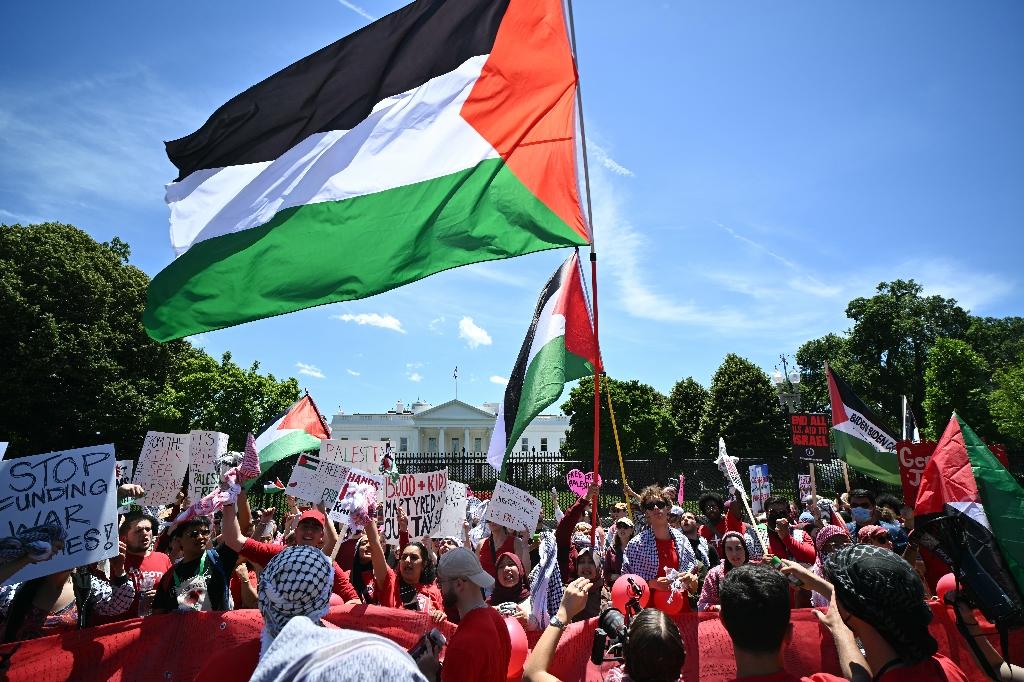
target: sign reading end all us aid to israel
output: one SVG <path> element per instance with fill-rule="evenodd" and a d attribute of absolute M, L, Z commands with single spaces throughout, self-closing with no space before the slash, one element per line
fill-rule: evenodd
<path fill-rule="evenodd" d="M 119 552 L 116 500 L 114 445 L 104 445 L 31 456 L 0 462 L 0 536 L 8 537 L 45 523 L 58 524 L 67 532 L 63 549 L 48 561 L 29 564 L 8 580 L 7 584 L 24 581 L 93 563 L 116 556 Z"/>

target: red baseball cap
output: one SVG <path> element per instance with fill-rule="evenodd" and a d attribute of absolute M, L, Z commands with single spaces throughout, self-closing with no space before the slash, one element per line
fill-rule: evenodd
<path fill-rule="evenodd" d="M 297 526 L 307 519 L 311 519 L 315 520 L 321 524 L 321 526 L 326 526 L 326 522 L 323 513 L 316 509 L 309 509 L 301 514 L 296 525 Z"/>

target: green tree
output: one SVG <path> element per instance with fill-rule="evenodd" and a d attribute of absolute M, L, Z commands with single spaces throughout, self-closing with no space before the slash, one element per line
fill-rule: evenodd
<path fill-rule="evenodd" d="M 924 404 L 926 420 L 926 432 L 929 438 L 937 440 L 945 429 L 953 412 L 957 412 L 978 434 L 991 440 L 995 433 L 989 408 L 990 374 L 988 363 L 963 340 L 939 338 L 930 351 L 929 366 L 925 374 L 925 393 Z"/>
<path fill-rule="evenodd" d="M 991 394 L 991 411 L 998 431 L 1008 445 L 1017 448 L 1024 447 L 1024 354 L 1016 363 L 996 373 L 995 380 L 998 386 Z"/>
<path fill-rule="evenodd" d="M 248 371 L 231 361 L 231 352 L 225 352 L 220 364 L 208 356 L 192 358 L 185 363 L 180 376 L 175 382 L 167 384 L 156 399 L 147 421 L 149 429 L 182 433 L 192 429 L 215 430 L 229 435 L 229 449 L 240 451 L 244 448 L 247 433 L 254 433 L 272 417 L 299 399 L 299 385 L 295 377 L 278 381 L 272 373 L 265 376 L 258 373 L 259 362 L 254 362 Z"/>
<path fill-rule="evenodd" d="M 669 397 L 670 412 L 675 421 L 678 431 L 677 435 L 671 447 L 672 455 L 687 457 L 694 457 L 697 453 L 700 424 L 704 414 L 709 394 L 708 390 L 690 376 L 675 383 Z"/>
<path fill-rule="evenodd" d="M 784 454 L 788 448 L 786 417 L 780 405 L 776 390 L 767 374 L 758 366 L 746 359 L 730 353 L 726 357 L 712 379 L 707 406 L 700 428 L 698 456 L 712 456 L 717 450 L 719 437 L 724 437 L 729 450 L 734 454 L 745 452 L 772 453 Z"/>
<path fill-rule="evenodd" d="M 205 355 L 183 339 L 160 345 L 148 337 L 140 322 L 150 277 L 129 263 L 130 247 L 115 237 L 108 243 L 99 243 L 82 230 L 67 224 L 48 223 L 23 226 L 0 224 L 0 394 L 0 440 L 10 441 L 11 457 L 113 442 L 120 457 L 138 454 L 144 435 L 141 426 L 154 398 L 187 360 Z"/>
<path fill-rule="evenodd" d="M 983 356 L 992 370 L 997 371 L 1015 366 L 1024 350 L 1024 317 L 991 318 L 972 317 L 970 326 L 967 332 L 966 339 L 973 349 Z"/>
<path fill-rule="evenodd" d="M 856 369 L 850 359 L 847 344 L 847 339 L 835 334 L 829 334 L 821 338 L 809 341 L 799 348 L 796 354 L 797 363 L 801 369 L 801 380 L 799 388 L 801 409 L 810 412 L 825 412 L 830 405 L 830 399 L 827 378 L 824 368 L 826 362 L 848 380 L 853 381 L 850 375 L 856 375 Z"/>
<path fill-rule="evenodd" d="M 676 425 L 670 412 L 668 399 L 652 387 L 634 380 L 624 381 L 608 379 L 610 388 L 619 440 L 623 456 L 666 455 L 677 434 Z M 561 405 L 562 412 L 570 417 L 570 426 L 562 451 L 569 457 L 591 458 L 593 454 L 593 406 L 594 396 L 593 377 L 581 379 L 571 390 L 567 401 Z M 616 452 L 605 384 L 602 380 L 600 396 L 600 448 L 602 456 L 614 457 Z"/>

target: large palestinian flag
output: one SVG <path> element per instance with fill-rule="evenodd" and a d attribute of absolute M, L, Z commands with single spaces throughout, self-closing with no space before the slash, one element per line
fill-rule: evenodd
<path fill-rule="evenodd" d="M 599 355 L 590 308 L 578 254 L 573 254 L 548 280 L 538 300 L 533 319 L 508 382 L 503 399 L 499 406 L 495 429 L 489 445 L 487 458 L 492 467 L 501 472 L 504 457 L 513 450 L 519 437 L 534 418 L 559 398 L 566 382 L 594 374 L 596 366 L 600 371 Z"/>
<path fill-rule="evenodd" d="M 964 585 L 987 618 L 1005 624 L 1022 624 L 1021 612 L 1024 607 L 1024 490 L 985 444 L 958 415 L 954 414 L 924 470 L 915 505 L 915 539 L 946 562 Z"/>
<path fill-rule="evenodd" d="M 896 448 L 898 438 L 883 420 L 864 404 L 843 379 L 826 363 L 825 368 L 828 380 L 833 425 L 832 432 L 838 456 L 851 467 L 864 474 L 893 485 L 901 484 Z"/>
<path fill-rule="evenodd" d="M 575 97 L 577 78 L 559 0 L 419 0 L 286 68 L 227 102 L 195 133 L 166 144 L 168 156 L 181 173 L 166 190 L 175 260 L 151 281 L 143 322 L 152 338 L 163 341 L 327 303 L 367 297 L 461 265 L 591 242 L 580 208 L 576 174 Z"/>
<path fill-rule="evenodd" d="M 319 450 L 321 440 L 330 438 L 330 428 L 309 395 L 305 395 L 286 410 L 275 417 L 256 437 L 255 444 L 261 467 L 265 471 L 274 463 L 288 456 L 312 450 Z"/>

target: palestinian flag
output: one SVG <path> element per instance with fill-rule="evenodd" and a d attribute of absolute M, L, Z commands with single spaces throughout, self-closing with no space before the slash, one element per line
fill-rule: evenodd
<path fill-rule="evenodd" d="M 296 466 L 310 470 L 315 471 L 318 469 L 319 463 L 319 459 L 305 454 L 299 456 Z"/>
<path fill-rule="evenodd" d="M 915 539 L 946 562 L 986 617 L 997 624 L 1021 624 L 1021 612 L 1024 608 L 1024 490 L 993 453 L 958 415 L 954 414 L 924 470 L 915 505 Z"/>
<path fill-rule="evenodd" d="M 255 444 L 261 466 L 265 471 L 274 463 L 288 456 L 312 450 L 319 450 L 321 440 L 330 438 L 330 428 L 309 395 L 305 395 L 288 409 L 276 416 L 272 422 L 256 437 Z"/>
<path fill-rule="evenodd" d="M 825 369 L 827 374 L 832 414 L 832 431 L 838 456 L 851 467 L 864 474 L 889 484 L 902 485 L 896 451 L 897 436 L 852 390 L 844 380 L 825 363 Z"/>
<path fill-rule="evenodd" d="M 285 490 L 285 487 L 278 477 L 273 483 L 269 483 L 264 485 L 264 493 L 267 494 L 282 492 Z"/>
<path fill-rule="evenodd" d="M 221 106 L 197 132 L 165 145 L 169 158 L 181 173 L 166 189 L 174 262 L 157 275 L 150 285 L 143 323 L 153 339 L 164 341 L 327 303 L 365 298 L 458 266 L 591 242 L 578 200 L 575 115 L 576 73 L 559 0 L 419 0 L 283 69 Z"/>
<path fill-rule="evenodd" d="M 488 450 L 487 460 L 495 470 L 501 471 L 504 457 L 514 449 L 519 437 L 534 418 L 559 398 L 566 382 L 593 375 L 600 365 L 592 317 L 578 254 L 573 254 L 548 280 L 538 300 L 533 319 L 508 382 L 503 399 L 499 406 L 495 428 Z"/>

